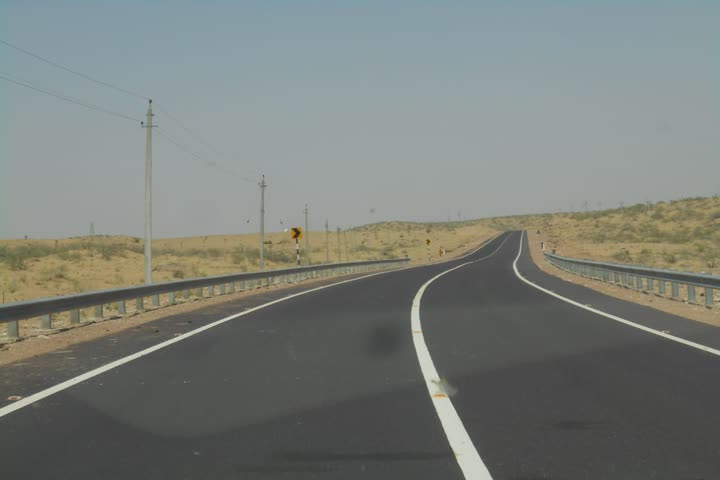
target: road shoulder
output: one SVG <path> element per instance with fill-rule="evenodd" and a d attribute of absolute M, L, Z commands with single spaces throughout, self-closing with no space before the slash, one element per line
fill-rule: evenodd
<path fill-rule="evenodd" d="M 590 289 L 608 296 L 654 309 L 659 311 L 717 327 L 720 326 L 720 308 L 709 309 L 700 305 L 693 305 L 683 301 L 672 300 L 668 298 L 660 297 L 651 293 L 646 293 L 574 275 L 563 271 L 545 261 L 540 246 L 541 236 L 534 232 L 527 231 L 528 243 L 532 259 L 536 267 L 544 273 L 562 280 Z"/>

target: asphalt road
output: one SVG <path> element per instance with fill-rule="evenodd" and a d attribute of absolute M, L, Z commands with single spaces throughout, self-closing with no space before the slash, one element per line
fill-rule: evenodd
<path fill-rule="evenodd" d="M 494 479 L 720 479 L 720 414 L 719 357 L 628 326 L 561 301 L 521 281 L 512 268 L 522 236 L 516 232 L 500 236 L 469 257 L 441 264 L 382 274 L 314 291 L 238 317 L 87 379 L 6 415 L 0 407 L 0 472 L 3 478 L 132 479 L 356 478 L 465 479 L 449 441 L 452 435 L 440 420 L 419 364 L 411 327 L 411 306 L 421 286 L 441 272 L 477 259 L 431 282 L 422 297 L 420 311 L 424 341 L 456 412 L 482 461 Z M 618 300 L 543 274 L 524 253 L 518 261 L 518 270 L 530 280 L 556 292 L 643 325 L 664 330 L 715 348 L 720 345 L 717 329 Z M 175 319 L 175 324 L 203 324 L 243 310 L 231 303 L 207 313 L 184 314 Z M 7 376 L 2 388 L 16 392 L 51 387 L 51 377 Z M 104 340 L 84 346 L 86 352 L 109 347 Z M 49 368 L 51 356 L 33 360 Z M 126 346 L 131 339 L 119 338 L 117 344 Z M 4 372 L 23 367 L 6 366 Z"/>

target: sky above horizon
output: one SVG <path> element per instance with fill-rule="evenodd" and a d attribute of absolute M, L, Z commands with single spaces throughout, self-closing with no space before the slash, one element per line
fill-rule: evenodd
<path fill-rule="evenodd" d="M 257 232 L 259 228 L 259 178 L 266 174 L 266 230 L 304 224 L 303 207 L 308 203 L 311 229 L 346 227 L 386 220 L 428 221 L 599 208 L 720 193 L 720 2 L 607 1 L 369 2 L 211 2 L 0 1 L 0 39 L 83 74 L 139 94 L 135 96 L 104 87 L 0 44 L 0 76 L 76 99 L 131 118 L 122 118 L 79 106 L 0 79 L 0 238 L 52 238 L 87 234 L 92 220 L 97 233 L 142 236 L 144 217 L 145 132 L 139 124 L 152 97 L 158 126 L 153 133 L 153 232 L 155 237 Z"/>

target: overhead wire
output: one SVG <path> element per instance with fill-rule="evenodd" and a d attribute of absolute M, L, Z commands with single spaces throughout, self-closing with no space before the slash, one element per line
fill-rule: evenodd
<path fill-rule="evenodd" d="M 150 101 L 150 97 L 138 93 L 98 79 L 68 67 L 0 38 L 0 43 L 45 63 L 94 83 L 117 91 L 137 98 Z M 14 80 L 2 75 L 2 79 L 45 94 L 98 111 L 137 122 L 138 120 L 120 113 L 111 111 L 97 105 L 45 89 L 32 86 L 31 82 Z M 218 155 L 228 158 L 228 156 L 208 142 L 204 138 L 188 127 L 176 117 L 168 112 L 163 106 L 155 103 L 154 107 L 176 123 L 187 133 L 198 142 Z M 219 168 L 223 168 L 216 163 L 203 160 L 196 153 L 192 152 L 186 147 L 180 146 L 179 142 L 167 139 L 195 158 L 208 164 L 212 164 Z M 249 182 L 255 183 L 255 181 L 233 172 L 231 173 Z"/>
<path fill-rule="evenodd" d="M 92 82 L 141 99 L 150 100 L 150 98 L 135 92 L 101 80 L 92 77 L 53 61 L 9 42 L 4 40 L 0 39 L 0 43 L 1 43 L 20 52 L 35 58 L 43 62 Z"/>
<path fill-rule="evenodd" d="M 236 171 L 221 164 L 214 161 L 206 160 L 174 137 L 166 131 L 157 127 L 157 133 L 181 150 L 188 154 L 195 160 L 202 163 L 206 166 L 215 168 L 225 173 L 236 177 L 249 183 L 256 183 L 254 180 L 240 174 Z"/>
<path fill-rule="evenodd" d="M 6 81 L 35 91 L 47 95 L 93 110 L 117 117 L 135 122 L 140 122 L 140 120 L 121 113 L 110 110 L 89 102 L 74 98 L 64 94 L 55 92 L 42 88 L 34 86 L 29 81 L 25 80 L 24 81 L 11 78 L 0 72 L 0 78 Z"/>
<path fill-rule="evenodd" d="M 199 143 L 217 155 L 230 159 L 231 157 L 207 141 L 199 134 L 191 129 L 175 116 L 169 113 L 166 108 L 154 102 L 153 106 L 160 112 L 172 120 Z M 260 173 L 251 168 L 251 173 L 260 174 Z"/>

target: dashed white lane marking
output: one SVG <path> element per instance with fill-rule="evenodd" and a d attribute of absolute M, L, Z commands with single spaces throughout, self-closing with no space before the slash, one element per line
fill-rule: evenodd
<path fill-rule="evenodd" d="M 498 247 L 491 254 L 476 260 L 467 262 L 446 270 L 427 281 L 418 291 L 414 298 L 411 309 L 411 329 L 415 348 L 421 370 L 431 399 L 459 466 L 466 480 L 491 480 L 492 478 L 468 434 L 443 385 L 444 384 L 435 367 L 424 339 L 420 318 L 420 307 L 423 294 L 429 285 L 439 278 L 451 272 L 467 265 L 481 261 L 491 257 L 499 250 L 512 235 L 508 235 Z"/>
<path fill-rule="evenodd" d="M 648 327 L 605 312 L 589 306 L 580 303 L 544 288 L 530 281 L 521 275 L 517 267 L 517 263 L 522 253 L 523 241 L 525 232 L 523 231 L 521 235 L 519 251 L 513 263 L 513 268 L 516 275 L 519 279 L 531 286 L 545 293 L 575 306 L 635 328 L 696 349 L 719 356 L 720 356 L 720 350 L 716 349 L 694 342 L 672 335 L 663 331 L 656 330 Z"/>

